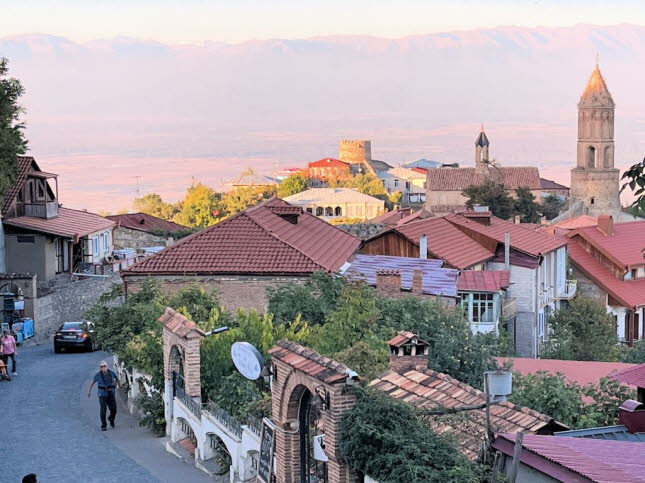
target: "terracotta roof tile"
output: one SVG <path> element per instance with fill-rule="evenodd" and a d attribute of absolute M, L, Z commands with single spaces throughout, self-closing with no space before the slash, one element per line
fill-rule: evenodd
<path fill-rule="evenodd" d="M 321 381 L 329 384 L 344 381 L 347 379 L 350 370 L 344 365 L 293 342 L 282 340 L 268 352 L 272 357 Z"/>
<path fill-rule="evenodd" d="M 109 215 L 105 217 L 117 223 L 117 227 L 123 227 L 145 232 L 152 233 L 158 230 L 171 232 L 186 229 L 186 227 L 170 221 L 144 213 L 130 213 L 132 214 Z"/>
<path fill-rule="evenodd" d="M 39 232 L 56 235 L 67 238 L 83 237 L 96 232 L 111 229 L 116 225 L 113 221 L 93 213 L 61 207 L 59 207 L 59 212 L 57 217 L 48 219 L 24 216 L 4 219 L 3 223 L 9 225 Z"/>
<path fill-rule="evenodd" d="M 643 388 L 645 388 L 645 364 L 641 364 L 634 367 L 624 369 L 608 377 L 608 378 L 627 384 Z"/>
<path fill-rule="evenodd" d="M 18 156 L 16 159 L 16 176 L 15 180 L 7 190 L 3 197 L 2 210 L 2 215 L 6 214 L 17 195 L 20 189 L 23 185 L 33 165 L 37 170 L 38 168 L 34 158 L 30 156 Z"/>
<path fill-rule="evenodd" d="M 204 332 L 192 321 L 187 318 L 183 315 L 168 307 L 159 319 L 158 319 L 161 324 L 173 333 L 181 337 L 186 337 L 189 333 L 194 332 L 204 337 Z"/>
<path fill-rule="evenodd" d="M 427 186 L 430 191 L 462 191 L 470 186 L 483 184 L 487 178 L 499 180 L 507 189 L 512 190 L 522 187 L 526 187 L 532 190 L 537 190 L 541 189 L 541 183 L 538 168 L 534 167 L 500 167 L 489 169 L 487 174 L 478 173 L 475 168 L 455 168 L 437 169 L 429 170 Z"/>
<path fill-rule="evenodd" d="M 462 271 L 457 281 L 457 287 L 459 291 L 495 292 L 498 292 L 509 287 L 510 283 L 510 272 L 506 270 L 494 271 L 482 270 L 484 271 L 470 271 Z"/>
<path fill-rule="evenodd" d="M 618 223 L 613 223 L 613 235 L 606 235 L 596 226 L 589 226 L 577 229 L 571 236 L 579 236 L 585 239 L 603 253 L 624 267 L 639 266 L 645 266 L 645 260 L 643 252 L 645 246 L 645 221 L 634 221 L 636 222 Z"/>
<path fill-rule="evenodd" d="M 192 235 L 128 268 L 124 273 L 197 273 L 308 274 L 318 271 L 337 271 L 361 244 L 359 239 L 309 214 L 300 212 L 295 225 L 275 211 L 288 215 L 295 214 L 294 207 L 279 199 L 274 199 L 256 206 Z"/>
<path fill-rule="evenodd" d="M 569 190 L 569 187 L 560 184 L 551 180 L 546 179 L 541 177 L 540 181 L 540 185 L 541 189 L 548 189 Z"/>

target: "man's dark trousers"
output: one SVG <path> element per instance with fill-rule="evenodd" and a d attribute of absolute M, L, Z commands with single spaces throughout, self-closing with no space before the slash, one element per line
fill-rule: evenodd
<path fill-rule="evenodd" d="M 117 409 L 115 396 L 114 389 L 107 391 L 107 396 L 99 396 L 100 406 L 100 411 L 101 427 L 106 429 L 107 425 L 106 417 L 107 407 L 110 411 L 109 420 L 111 424 L 114 424 Z"/>

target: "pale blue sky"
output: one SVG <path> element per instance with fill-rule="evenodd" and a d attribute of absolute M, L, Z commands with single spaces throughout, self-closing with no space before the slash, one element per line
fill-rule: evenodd
<path fill-rule="evenodd" d="M 0 36 L 33 33 L 45 33 L 64 36 L 77 41 L 124 36 L 152 39 L 170 43 L 195 42 L 206 40 L 237 42 L 253 39 L 280 38 L 302 38 L 320 35 L 353 34 L 367 34 L 385 37 L 398 37 L 442 31 L 459 30 L 505 25 L 534 26 L 566 26 L 582 23 L 605 25 L 624 23 L 645 24 L 645 1 L 639 0 L 361 0 L 72 0 L 0 0 Z"/>

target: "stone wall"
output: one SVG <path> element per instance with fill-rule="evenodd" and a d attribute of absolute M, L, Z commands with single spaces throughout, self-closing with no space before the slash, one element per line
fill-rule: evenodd
<path fill-rule="evenodd" d="M 603 305 L 607 305 L 607 293 L 597 285 L 589 278 L 585 275 L 576 267 L 572 264 L 572 270 L 573 278 L 577 280 L 577 293 L 583 296 L 591 298 L 596 300 Z"/>
<path fill-rule="evenodd" d="M 235 311 L 239 308 L 252 309 L 264 312 L 268 306 L 267 288 L 277 288 L 293 282 L 298 283 L 304 283 L 308 277 L 234 276 L 187 276 L 155 276 L 151 278 L 161 282 L 164 293 L 171 294 L 177 293 L 182 288 L 198 284 L 208 291 L 215 290 L 218 294 L 220 302 L 227 310 Z M 124 273 L 126 288 L 128 294 L 137 292 L 149 277 Z"/>
<path fill-rule="evenodd" d="M 97 302 L 101 295 L 111 290 L 115 283 L 120 284 L 122 279 L 116 273 L 106 278 L 91 278 L 75 281 L 59 287 L 51 292 L 40 294 L 34 301 L 34 328 L 35 334 L 32 340 L 36 343 L 42 343 L 51 340 L 52 335 L 63 322 L 83 320 L 87 311 Z"/>
<path fill-rule="evenodd" d="M 357 237 L 362 240 L 368 239 L 380 233 L 386 229 L 383 224 L 361 223 L 355 224 L 344 224 L 334 225 L 338 228 L 348 233 Z"/>
<path fill-rule="evenodd" d="M 174 241 L 172 237 L 167 238 L 150 233 L 145 232 L 124 227 L 120 227 L 113 231 L 113 243 L 115 249 L 130 248 L 140 248 L 156 246 L 170 246 Z"/>
<path fill-rule="evenodd" d="M 589 169 L 573 168 L 571 172 L 570 207 L 577 201 L 582 201 L 584 205 L 584 213 L 593 216 L 598 216 L 602 214 L 612 214 L 616 218 L 615 213 L 619 213 L 621 210 L 619 195 L 619 169 Z"/>

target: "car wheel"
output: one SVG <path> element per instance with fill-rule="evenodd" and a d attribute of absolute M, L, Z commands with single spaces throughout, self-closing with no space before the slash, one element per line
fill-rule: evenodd
<path fill-rule="evenodd" d="M 60 347 L 59 347 L 56 345 L 54 345 L 54 352 L 56 353 L 60 353 L 61 351 Z"/>

